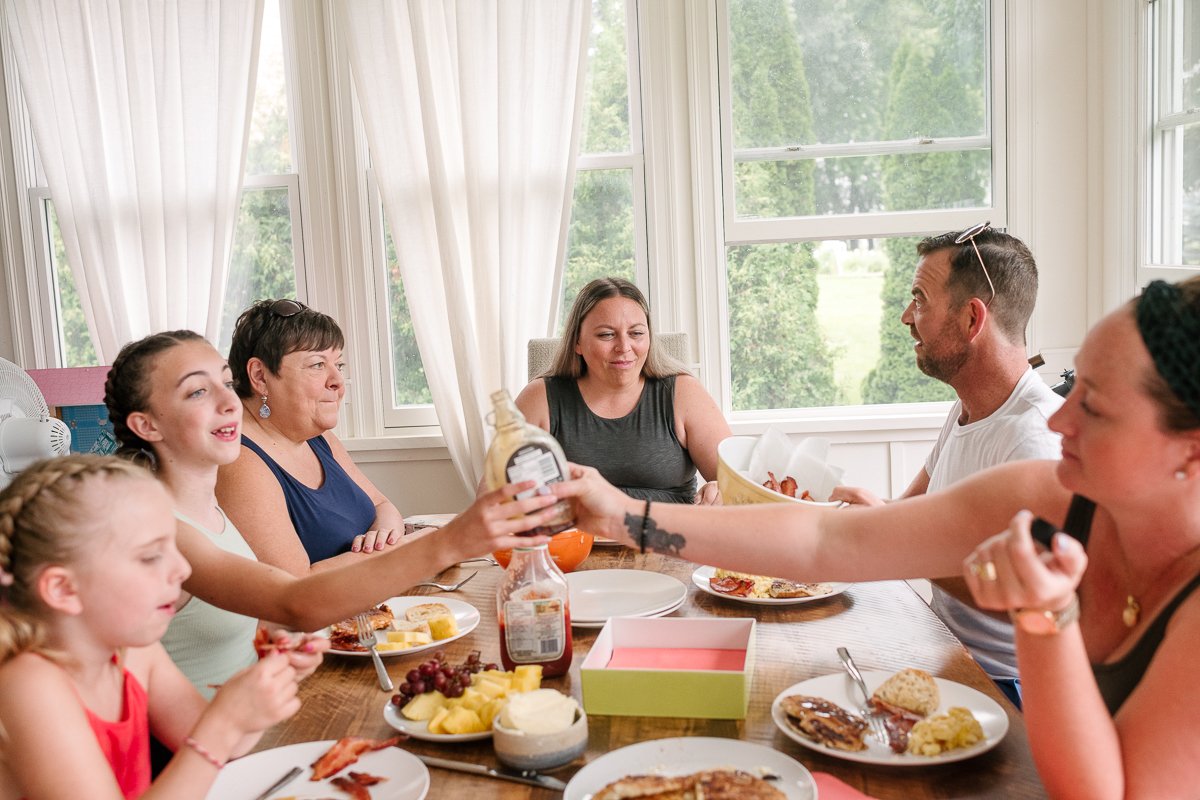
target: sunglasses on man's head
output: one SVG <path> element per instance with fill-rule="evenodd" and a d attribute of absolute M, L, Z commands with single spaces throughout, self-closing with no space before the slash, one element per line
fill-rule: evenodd
<path fill-rule="evenodd" d="M 984 305 L 989 305 L 995 295 L 995 288 L 989 273 L 975 241 L 976 237 L 991 229 L 990 220 L 971 227 L 962 232 L 955 240 L 955 244 L 963 244 L 969 241 L 972 246 L 982 269 L 991 291 L 991 295 Z"/>
<path fill-rule="evenodd" d="M 307 306 L 297 300 L 289 299 L 280 299 L 273 302 L 270 306 L 270 310 L 274 315 L 282 318 L 286 318 L 294 316 L 307 309 Z"/>

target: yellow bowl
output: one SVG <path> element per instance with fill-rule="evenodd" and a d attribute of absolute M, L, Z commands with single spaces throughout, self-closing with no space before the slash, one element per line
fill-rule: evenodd
<path fill-rule="evenodd" d="M 790 497 L 762 486 L 745 477 L 740 471 L 747 469 L 754 448 L 758 441 L 758 437 L 730 437 L 721 442 L 718 447 L 719 460 L 717 474 L 718 486 L 722 496 L 722 502 L 727 505 L 787 502 L 816 506 L 835 507 L 840 504 L 836 502 L 820 502 Z M 780 480 L 785 476 L 777 475 Z"/>
<path fill-rule="evenodd" d="M 594 539 L 593 535 L 574 529 L 569 529 L 553 536 L 549 544 L 549 552 L 552 559 L 562 572 L 567 573 L 572 571 L 587 558 L 591 551 Z M 495 551 L 493 555 L 501 566 L 507 568 L 511 555 L 511 550 Z"/>

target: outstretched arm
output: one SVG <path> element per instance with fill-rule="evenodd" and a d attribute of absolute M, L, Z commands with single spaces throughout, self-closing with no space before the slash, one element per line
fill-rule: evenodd
<path fill-rule="evenodd" d="M 555 513 L 542 510 L 556 501 L 551 494 L 508 503 L 519 490 L 533 487 L 532 481 L 485 493 L 465 512 L 440 529 L 410 539 L 403 544 L 369 559 L 360 559 L 348 565 L 299 578 L 272 566 L 230 554 L 213 545 L 204 535 L 185 524 L 178 525 L 177 546 L 193 567 L 185 589 L 215 606 L 309 632 L 359 612 L 460 561 L 487 553 L 546 540 L 515 535 L 544 523 Z"/>
<path fill-rule="evenodd" d="M 712 508 L 653 503 L 646 527 L 645 548 L 716 566 L 807 581 L 834 580 L 857 581 L 951 575 L 959 573 L 962 561 L 974 546 L 1005 525 L 1021 507 L 1031 507 L 1050 519 L 1062 520 L 1070 496 L 1055 480 L 1053 462 L 1026 462 L 1015 465 L 1004 465 L 973 476 L 942 492 L 876 508 L 828 509 L 786 503 Z M 574 498 L 580 527 L 638 547 L 646 503 L 624 496 L 588 467 L 572 466 L 572 481 L 552 487 L 557 495 Z"/>

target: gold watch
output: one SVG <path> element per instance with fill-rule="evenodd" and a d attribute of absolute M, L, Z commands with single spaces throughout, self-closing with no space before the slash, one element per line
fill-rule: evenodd
<path fill-rule="evenodd" d="M 1058 611 L 1053 611 L 1045 609 L 1019 609 L 1008 612 L 1014 625 L 1026 632 L 1037 635 L 1048 635 L 1057 633 L 1078 620 L 1080 613 L 1080 605 L 1078 595 L 1073 593 L 1070 603 L 1064 608 Z"/>

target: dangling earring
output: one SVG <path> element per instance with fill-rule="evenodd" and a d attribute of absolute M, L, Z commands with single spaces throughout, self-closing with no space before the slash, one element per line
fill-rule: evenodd
<path fill-rule="evenodd" d="M 1181 481 L 1186 480 L 1188 476 L 1186 470 L 1182 469 L 1175 470 L 1174 476 L 1176 480 Z"/>
<path fill-rule="evenodd" d="M 272 412 L 267 402 L 267 395 L 262 395 L 262 403 L 258 411 L 259 418 L 266 419 L 270 417 Z"/>

